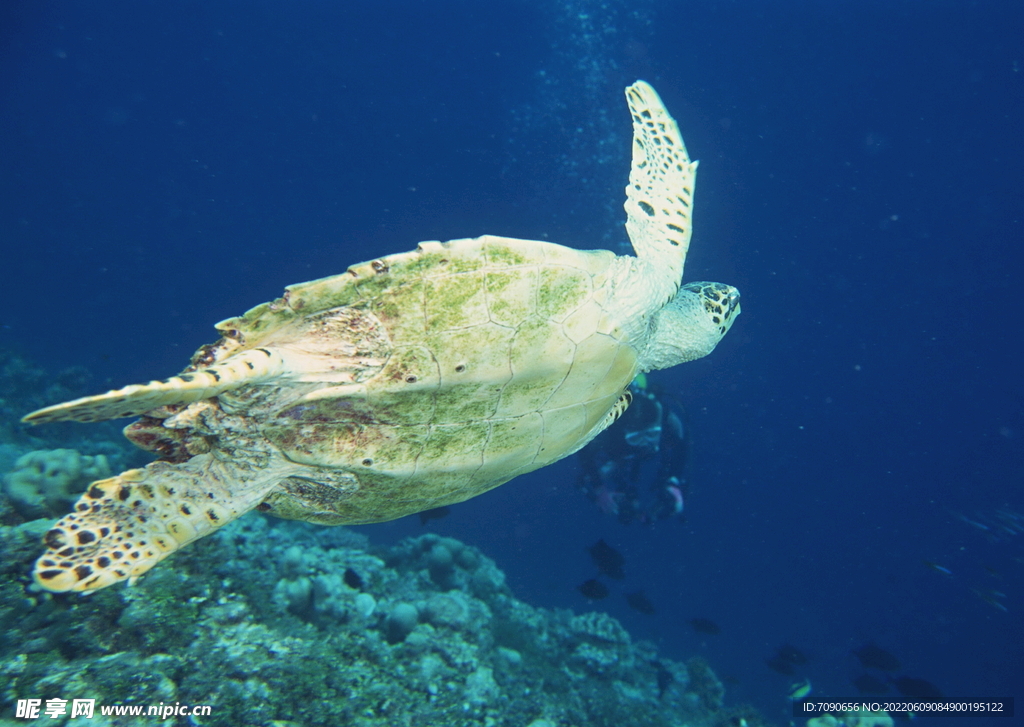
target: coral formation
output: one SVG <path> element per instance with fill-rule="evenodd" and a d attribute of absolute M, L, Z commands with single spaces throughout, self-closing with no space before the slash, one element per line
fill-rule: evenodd
<path fill-rule="evenodd" d="M 55 517 L 65 513 L 91 482 L 111 476 L 111 470 L 105 455 L 99 454 L 94 456 L 82 455 L 74 449 L 54 449 L 28 452 L 16 460 L 13 470 L 4 476 L 4 491 L 17 511 L 26 518 Z"/>
<path fill-rule="evenodd" d="M 64 514 L 75 498 L 66 499 L 60 492 L 62 485 L 59 481 L 47 481 L 52 473 L 45 470 L 51 464 L 72 474 L 75 467 L 87 470 L 96 463 L 86 458 L 79 462 L 55 462 L 61 455 L 37 455 L 34 459 L 50 460 L 27 464 L 37 472 L 10 473 L 16 478 L 14 484 L 6 484 L 4 474 L 20 467 L 18 460 L 34 452 L 45 450 L 75 450 L 94 458 L 101 456 L 107 460 L 108 470 L 114 472 L 145 464 L 150 457 L 129 443 L 120 432 L 121 425 L 116 422 L 103 422 L 87 428 L 77 428 L 71 423 L 62 423 L 43 428 L 34 428 L 20 422 L 22 416 L 42 406 L 89 393 L 89 372 L 79 366 L 52 374 L 10 350 L 0 349 L 0 490 L 12 488 L 7 497 L 0 498 L 0 523 L 17 524 L 27 519 Z M 63 500 L 59 506 L 40 487 L 57 495 L 56 500 Z M 78 482 L 67 484 L 69 494 L 81 486 Z M 60 481 L 65 475 L 58 472 L 55 476 Z"/>
<path fill-rule="evenodd" d="M 868 711 L 845 711 L 835 715 L 827 713 L 809 720 L 806 727 L 894 727 L 894 722 L 891 716 L 885 711 L 872 712 Z"/>
<path fill-rule="evenodd" d="M 342 528 L 327 529 L 253 516 L 231 524 L 142 579 L 134 588 L 111 588 L 87 598 L 34 591 L 26 575 L 46 521 L 0 528 L 0 625 L 0 716 L 11 717 L 18 698 L 96 698 L 98 704 L 210 704 L 212 714 L 190 720 L 189 725 L 285 724 L 550 726 L 715 725 L 730 712 L 722 706 L 721 686 L 705 663 L 681 664 L 659 657 L 652 643 L 634 641 L 618 622 L 605 614 L 543 610 L 514 599 L 495 563 L 470 546 L 430 534 L 373 550 L 364 537 Z M 133 718 L 112 717 L 106 724 L 129 724 Z"/>

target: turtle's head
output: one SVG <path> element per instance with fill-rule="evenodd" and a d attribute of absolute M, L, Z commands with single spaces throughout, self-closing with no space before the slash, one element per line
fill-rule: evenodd
<path fill-rule="evenodd" d="M 704 322 L 707 326 L 707 330 L 718 337 L 703 355 L 709 354 L 720 339 L 726 334 L 740 312 L 740 293 L 738 289 L 730 285 L 714 282 L 694 282 L 682 286 L 670 305 L 684 306 L 684 296 L 693 299 L 692 305 L 702 308 Z"/>
<path fill-rule="evenodd" d="M 712 282 L 695 282 L 681 286 L 678 292 L 655 316 L 648 345 L 640 359 L 642 370 L 661 369 L 703 357 L 710 353 L 729 330 L 733 322 L 740 312 L 740 292 L 730 285 Z"/>

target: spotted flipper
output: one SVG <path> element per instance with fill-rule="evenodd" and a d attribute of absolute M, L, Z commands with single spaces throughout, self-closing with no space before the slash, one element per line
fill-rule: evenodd
<path fill-rule="evenodd" d="M 626 193 L 627 232 L 638 258 L 653 263 L 652 269 L 668 283 L 666 290 L 670 298 L 680 283 L 691 236 L 691 212 L 697 162 L 690 160 L 677 125 L 652 87 L 641 80 L 626 88 L 626 95 L 633 122 L 633 144 L 632 165 Z"/>
<path fill-rule="evenodd" d="M 612 407 L 581 442 L 576 451 L 592 441 L 598 435 L 618 420 L 631 404 L 633 397 L 632 393 L 626 389 L 619 397 Z"/>
<path fill-rule="evenodd" d="M 605 415 L 605 419 L 600 425 L 600 430 L 594 434 L 599 433 L 618 420 L 631 404 L 633 397 L 632 392 L 627 389 L 620 396 L 609 412 Z"/>
<path fill-rule="evenodd" d="M 240 516 L 257 505 L 278 480 L 270 471 L 259 471 L 259 479 L 246 481 L 229 466 L 214 461 L 210 455 L 200 455 L 182 464 L 155 462 L 143 469 L 129 470 L 116 477 L 93 482 L 77 503 L 72 513 L 61 519 L 42 539 L 48 550 L 36 561 L 34 580 L 45 589 L 57 592 L 71 591 L 90 592 L 127 579 L 130 584 L 156 564 L 180 548 Z"/>
<path fill-rule="evenodd" d="M 44 408 L 26 415 L 22 421 L 33 424 L 64 421 L 94 422 L 123 417 L 137 416 L 161 406 L 190 403 L 217 395 L 244 383 L 250 384 L 278 376 L 287 366 L 279 352 L 268 349 L 260 348 L 238 353 L 221 362 L 196 371 L 181 374 L 163 381 L 132 385 L 102 394 L 86 397 Z"/>

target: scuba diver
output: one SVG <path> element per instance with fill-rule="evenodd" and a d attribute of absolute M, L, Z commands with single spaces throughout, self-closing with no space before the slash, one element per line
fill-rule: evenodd
<path fill-rule="evenodd" d="M 634 399 L 621 417 L 578 453 L 582 469 L 580 488 L 602 511 L 616 515 L 623 524 L 634 522 L 648 524 L 674 517 L 683 517 L 685 501 L 689 492 L 686 474 L 689 440 L 685 411 L 675 398 L 649 386 L 645 374 L 640 374 L 629 386 Z M 649 487 L 641 489 L 640 482 L 646 477 L 651 482 Z"/>

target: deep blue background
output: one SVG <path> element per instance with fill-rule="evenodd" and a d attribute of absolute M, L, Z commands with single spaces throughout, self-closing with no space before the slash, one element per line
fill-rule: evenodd
<path fill-rule="evenodd" d="M 594 247 L 621 241 L 621 191 L 628 173 L 629 123 L 621 90 L 639 76 L 656 85 L 700 164 L 693 243 L 685 277 L 732 282 L 743 290 L 743 315 L 713 356 L 659 375 L 687 404 L 695 433 L 688 522 L 626 528 L 600 513 L 575 490 L 572 458 L 465 504 L 429 527 L 479 545 L 508 573 L 517 595 L 537 605 L 587 608 L 574 586 L 594 574 L 584 547 L 602 536 L 627 556 L 628 581 L 601 605 L 675 659 L 701 653 L 730 681 L 731 699 L 752 701 L 778 722 L 788 721 L 787 678 L 768 670 L 763 660 L 787 640 L 807 652 L 816 696 L 856 698 L 850 679 L 861 672 L 849 651 L 872 639 L 901 658 L 907 673 L 935 682 L 950 698 L 1024 697 L 1023 535 L 994 539 L 956 517 L 989 518 L 1000 507 L 1024 511 L 1024 393 L 1021 381 L 1024 80 L 1024 10 L 1020 2 L 620 2 L 525 0 L 520 2 L 6 3 L 0 8 L 0 241 L 0 342 L 52 367 L 83 363 L 93 371 L 97 390 L 179 371 L 197 346 L 214 338 L 211 324 L 278 295 L 283 285 L 330 274 L 371 256 L 409 249 L 418 241 L 495 233 Z M 417 519 L 363 528 L 378 543 L 422 531 Z M 653 618 L 628 610 L 621 593 L 643 587 L 659 610 Z M 697 615 L 715 619 L 723 634 L 696 635 L 686 622 Z M 975 596 L 971 588 L 1004 592 L 1004 613 Z M 924 559 L 952 569 L 950 578 L 923 566 Z"/>

